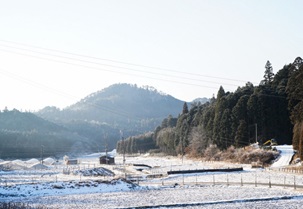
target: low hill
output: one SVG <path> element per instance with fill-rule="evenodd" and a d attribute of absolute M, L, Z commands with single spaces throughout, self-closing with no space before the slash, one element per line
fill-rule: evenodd
<path fill-rule="evenodd" d="M 64 154 L 69 154 L 83 152 L 89 150 L 91 146 L 86 138 L 70 131 L 66 128 L 38 117 L 34 114 L 28 112 L 24 113 L 17 110 L 10 111 L 6 111 L 0 112 L 0 158 L 26 158 L 46 156 L 60 156 Z"/>

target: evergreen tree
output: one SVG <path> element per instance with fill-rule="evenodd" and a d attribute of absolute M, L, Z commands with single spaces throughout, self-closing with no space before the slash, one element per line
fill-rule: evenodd
<path fill-rule="evenodd" d="M 216 99 L 214 96 L 207 104 L 193 104 L 189 110 L 185 102 L 181 113 L 176 119 L 170 116 L 162 121 L 162 125 L 156 128 L 153 140 L 162 152 L 173 155 L 185 153 L 190 153 L 194 156 L 202 156 L 205 149 L 211 144 L 220 149 L 225 149 L 231 146 L 240 147 L 245 146 L 250 143 L 255 142 L 255 124 L 258 124 L 258 141 L 264 141 L 273 138 L 277 139 L 279 144 L 289 144 L 292 137 L 292 127 L 289 117 L 291 111 L 292 121 L 295 126 L 294 131 L 294 148 L 300 150 L 303 159 L 303 104 L 302 100 L 303 96 L 303 67 L 299 58 L 294 63 L 286 66 L 274 75 L 270 62 L 266 62 L 264 79 L 258 87 L 249 82 L 244 86 L 239 88 L 234 92 L 225 92 L 224 88 L 220 85 Z M 144 140 L 136 141 L 146 147 L 139 150 L 145 150 L 150 139 L 142 137 Z"/>
<path fill-rule="evenodd" d="M 293 63 L 293 65 L 294 65 L 296 69 L 299 69 L 303 63 L 303 59 L 301 57 L 297 57 Z"/>
<path fill-rule="evenodd" d="M 291 116 L 291 122 L 292 122 L 294 126 L 293 133 L 293 145 L 294 149 L 298 151 L 300 159 L 303 160 L 303 81 L 302 83 L 303 77 L 303 65 L 298 61 L 297 60 L 296 65 L 292 65 L 292 67 L 290 71 L 290 77 L 288 81 L 286 90 L 288 94 L 288 100 L 289 98 L 288 106 Z M 297 70 L 297 66 L 301 66 L 298 68 Z"/>
<path fill-rule="evenodd" d="M 185 102 L 184 102 L 182 114 L 187 114 L 189 112 L 187 103 Z"/>
<path fill-rule="evenodd" d="M 232 143 L 233 145 L 233 141 L 231 137 L 232 130 L 231 127 L 231 113 L 230 109 L 225 109 L 222 115 L 222 117 L 220 123 L 220 127 L 218 135 L 218 141 L 219 143 L 217 145 L 219 149 L 227 149 Z"/>
<path fill-rule="evenodd" d="M 239 125 L 237 128 L 235 138 L 235 147 L 240 147 L 244 145 L 247 145 L 248 143 L 248 129 L 247 124 L 245 120 L 240 120 Z"/>
<path fill-rule="evenodd" d="M 274 76 L 273 69 L 271 64 L 270 61 L 267 61 L 265 67 L 264 79 L 261 83 L 261 84 L 266 85 L 270 84 L 273 80 Z"/>

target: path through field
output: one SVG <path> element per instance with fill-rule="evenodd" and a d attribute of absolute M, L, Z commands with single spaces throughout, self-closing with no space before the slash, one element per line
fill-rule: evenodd
<path fill-rule="evenodd" d="M 271 167 L 281 167 L 289 165 L 290 162 L 294 154 L 293 146 L 291 145 L 281 145 L 279 146 L 275 146 L 277 150 L 281 152 L 280 155 L 279 159 L 274 163 L 273 163 Z"/>

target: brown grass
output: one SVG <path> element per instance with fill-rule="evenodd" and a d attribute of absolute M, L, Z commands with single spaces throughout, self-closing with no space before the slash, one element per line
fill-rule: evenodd
<path fill-rule="evenodd" d="M 269 165 L 272 161 L 278 157 L 279 153 L 276 151 L 260 149 L 250 149 L 236 148 L 232 146 L 228 148 L 228 149 L 224 151 L 220 151 L 215 145 L 210 145 L 204 152 L 204 159 L 207 161 L 225 161 L 229 162 L 238 163 L 250 164 L 253 162 L 258 162 L 264 165 Z"/>

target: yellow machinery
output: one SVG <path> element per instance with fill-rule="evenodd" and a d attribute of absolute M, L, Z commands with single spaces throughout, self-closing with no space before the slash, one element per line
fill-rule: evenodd
<path fill-rule="evenodd" d="M 269 140 L 264 143 L 263 143 L 262 147 L 265 149 L 272 149 L 272 146 L 278 145 L 277 141 L 275 139 L 271 139 Z M 275 147 L 274 150 L 276 150 Z"/>
<path fill-rule="evenodd" d="M 267 141 L 262 145 L 265 146 L 273 146 L 278 145 L 276 140 L 275 139 L 271 139 Z"/>

